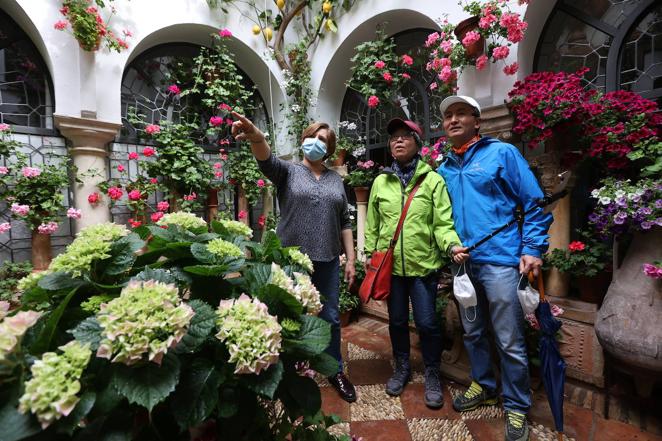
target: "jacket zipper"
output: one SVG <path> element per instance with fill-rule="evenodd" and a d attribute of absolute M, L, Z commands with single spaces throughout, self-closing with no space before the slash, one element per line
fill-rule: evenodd
<path fill-rule="evenodd" d="M 403 277 L 406 277 L 405 265 L 404 248 L 404 228 L 406 217 L 403 221 L 401 232 L 399 238 L 401 247 L 401 261 L 402 267 Z M 399 177 L 396 176 L 401 186 L 401 216 L 404 209 L 404 201 L 405 189 L 403 184 Z"/>

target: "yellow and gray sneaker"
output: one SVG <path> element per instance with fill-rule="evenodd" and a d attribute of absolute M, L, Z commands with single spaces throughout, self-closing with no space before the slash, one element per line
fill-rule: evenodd
<path fill-rule="evenodd" d="M 506 410 L 505 441 L 529 441 L 529 429 L 525 414 L 519 412 Z"/>
<path fill-rule="evenodd" d="M 456 397 L 453 401 L 453 408 L 458 412 L 470 411 L 484 405 L 493 405 L 497 404 L 498 400 L 496 393 L 488 391 L 482 388 L 479 384 L 474 381 L 473 380 L 468 390 L 463 394 Z"/>

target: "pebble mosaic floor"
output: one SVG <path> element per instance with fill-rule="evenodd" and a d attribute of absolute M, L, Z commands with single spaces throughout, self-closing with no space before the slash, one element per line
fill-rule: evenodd
<path fill-rule="evenodd" d="M 424 380 L 420 354 L 412 350 L 413 378 L 400 397 L 390 397 L 384 392 L 385 384 L 392 372 L 392 364 L 388 335 L 363 328 L 360 322 L 343 329 L 343 342 L 342 346 L 346 373 L 357 389 L 358 400 L 350 405 L 342 400 L 324 378 L 316 378 L 322 390 L 323 408 L 325 412 L 339 415 L 345 422 L 332 427 L 331 431 L 361 437 L 363 441 L 499 441 L 504 439 L 504 414 L 500 405 L 483 407 L 460 415 L 452 409 L 451 398 L 464 392 L 466 386 L 444 380 L 444 406 L 437 410 L 428 409 L 423 402 Z M 625 424 L 605 420 L 601 421 L 589 410 L 566 404 L 566 435 L 562 436 L 565 441 L 662 441 L 662 437 L 658 437 Z M 535 403 L 530 416 L 531 441 L 554 441 L 558 439 L 552 428 L 553 424 L 544 395 L 534 394 Z"/>

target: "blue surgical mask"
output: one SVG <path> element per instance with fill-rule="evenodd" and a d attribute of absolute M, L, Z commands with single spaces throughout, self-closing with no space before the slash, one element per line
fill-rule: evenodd
<path fill-rule="evenodd" d="M 327 151 L 327 147 L 325 143 L 318 138 L 305 138 L 303 142 L 301 147 L 306 158 L 311 161 L 317 161 L 321 159 L 326 155 Z"/>

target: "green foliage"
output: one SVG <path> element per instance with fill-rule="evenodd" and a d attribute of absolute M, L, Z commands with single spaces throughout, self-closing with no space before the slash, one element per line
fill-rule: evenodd
<path fill-rule="evenodd" d="M 0 301 L 7 301 L 14 302 L 16 294 L 15 290 L 20 279 L 28 275 L 32 270 L 32 266 L 30 262 L 13 263 L 10 261 L 5 261 L 0 266 Z"/>
<path fill-rule="evenodd" d="M 247 145 L 243 145 L 239 149 L 231 151 L 228 155 L 228 160 L 226 165 L 230 178 L 239 186 L 243 189 L 250 205 L 254 205 L 262 195 L 264 187 L 259 187 L 257 183 L 260 179 L 264 181 L 266 186 L 267 179 L 260 170 L 255 159 L 252 154 L 250 149 Z"/>
<path fill-rule="evenodd" d="M 612 255 L 611 247 L 603 242 L 599 241 L 592 237 L 589 232 L 584 232 L 578 231 L 584 242 L 576 241 L 571 242 L 567 249 L 555 249 L 546 255 L 545 259 L 547 267 L 552 266 L 563 273 L 567 273 L 574 276 L 581 276 L 592 277 L 603 271 L 611 263 Z"/>

